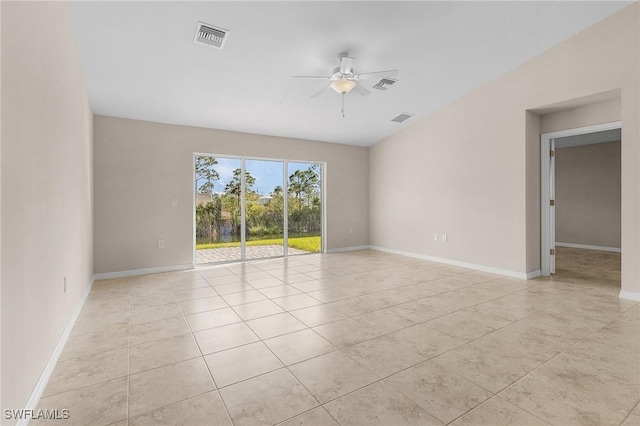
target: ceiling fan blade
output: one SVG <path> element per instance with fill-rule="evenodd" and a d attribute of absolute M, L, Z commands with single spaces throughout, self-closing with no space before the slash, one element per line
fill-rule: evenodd
<path fill-rule="evenodd" d="M 329 86 L 326 86 L 310 96 L 313 98 L 315 98 L 321 95 L 330 90 L 332 90 L 331 87 L 331 85 L 327 85 Z"/>
<path fill-rule="evenodd" d="M 362 96 L 367 96 L 371 94 L 371 92 L 367 89 L 362 86 L 356 82 L 354 82 L 355 84 L 353 91 L 357 93 Z"/>
<path fill-rule="evenodd" d="M 354 60 L 354 58 L 346 56 L 342 56 L 341 58 L 341 62 L 340 71 L 342 74 L 348 74 L 352 72 L 352 68 Z"/>
<path fill-rule="evenodd" d="M 358 80 L 361 80 L 382 77 L 393 77 L 398 75 L 398 70 L 385 70 L 387 71 L 382 71 L 367 73 L 362 73 L 357 75 Z"/>
<path fill-rule="evenodd" d="M 313 76 L 292 76 L 292 78 L 297 78 L 314 79 L 323 79 L 327 80 L 331 78 L 331 77 Z"/>

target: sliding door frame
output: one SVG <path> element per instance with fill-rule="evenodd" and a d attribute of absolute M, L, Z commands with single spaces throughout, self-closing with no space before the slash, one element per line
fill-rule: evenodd
<path fill-rule="evenodd" d="M 208 153 L 200 152 L 194 152 L 192 158 L 192 177 L 193 181 L 192 218 L 193 229 L 192 236 L 192 260 L 194 267 L 199 266 L 196 262 L 196 210 L 197 184 L 195 180 L 195 162 L 196 158 L 201 156 L 217 158 L 237 159 L 241 161 L 241 259 L 230 262 L 243 262 L 263 259 L 246 259 L 246 202 L 245 197 L 246 171 L 245 164 L 247 160 L 282 162 L 283 166 L 283 255 L 274 257 L 289 257 L 288 250 L 288 191 L 289 187 L 288 182 L 288 167 L 289 163 L 316 164 L 320 165 L 321 193 L 321 244 L 320 253 L 326 253 L 326 216 L 327 212 L 326 193 L 326 184 L 327 166 L 326 162 L 309 160 L 285 159 Z M 215 263 L 217 264 L 228 263 L 226 262 Z M 204 265 L 213 265 L 211 264 L 201 264 Z"/>
<path fill-rule="evenodd" d="M 288 164 L 287 160 L 282 162 L 283 166 L 283 217 L 283 256 L 288 258 L 288 216 L 289 218 L 288 209 L 288 180 L 287 176 L 288 168 Z"/>

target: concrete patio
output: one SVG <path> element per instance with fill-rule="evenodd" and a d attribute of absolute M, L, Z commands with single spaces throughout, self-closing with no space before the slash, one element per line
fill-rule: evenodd
<path fill-rule="evenodd" d="M 196 264 L 218 263 L 220 262 L 239 261 L 241 258 L 241 247 L 224 247 L 222 248 L 196 250 Z M 246 259 L 256 259 L 283 256 L 283 246 L 279 245 L 265 245 L 261 246 L 246 246 Z M 306 254 L 310 252 L 289 247 L 287 253 L 290 255 Z"/>

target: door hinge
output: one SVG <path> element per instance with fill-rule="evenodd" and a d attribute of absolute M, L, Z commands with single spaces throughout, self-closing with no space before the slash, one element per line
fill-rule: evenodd
<path fill-rule="evenodd" d="M 555 255 L 555 249 L 550 249 L 550 255 L 553 255 L 551 256 Z"/>
<path fill-rule="evenodd" d="M 554 150 L 550 150 L 550 154 L 549 152 L 550 157 L 555 157 L 555 152 Z"/>
<path fill-rule="evenodd" d="M 550 206 L 555 206 L 555 200 L 551 199 L 553 200 L 550 200 Z"/>

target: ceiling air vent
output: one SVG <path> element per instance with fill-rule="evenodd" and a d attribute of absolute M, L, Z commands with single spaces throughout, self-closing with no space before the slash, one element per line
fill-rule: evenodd
<path fill-rule="evenodd" d="M 388 86 L 390 86 L 397 82 L 398 80 L 391 78 L 386 77 L 381 79 L 378 83 L 373 86 L 373 89 L 381 90 L 383 91 L 387 90 Z"/>
<path fill-rule="evenodd" d="M 194 40 L 197 43 L 203 44 L 221 49 L 222 49 L 228 37 L 229 31 L 224 29 L 200 22 L 198 24 Z"/>
<path fill-rule="evenodd" d="M 406 120 L 412 117 L 414 115 L 412 114 L 407 113 L 403 113 L 399 115 L 391 120 L 391 121 L 401 123 Z"/>

